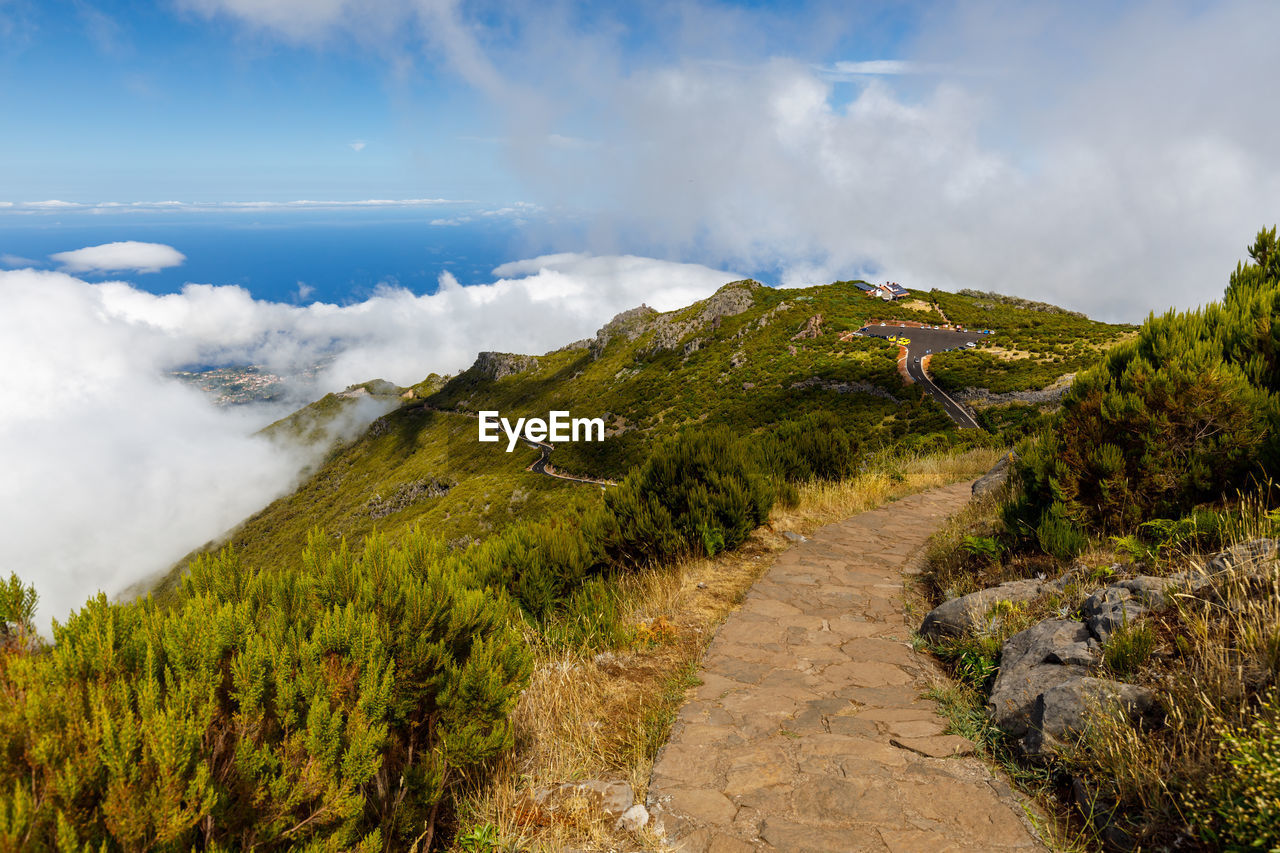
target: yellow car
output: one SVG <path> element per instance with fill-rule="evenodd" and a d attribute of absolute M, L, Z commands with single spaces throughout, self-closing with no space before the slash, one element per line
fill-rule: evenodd
<path fill-rule="evenodd" d="M 896 339 L 898 343 L 903 346 L 908 346 L 911 342 L 909 338 L 902 338 Z"/>

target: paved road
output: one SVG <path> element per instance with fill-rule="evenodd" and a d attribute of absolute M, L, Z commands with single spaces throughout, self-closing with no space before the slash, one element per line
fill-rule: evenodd
<path fill-rule="evenodd" d="M 906 348 L 906 371 L 913 381 L 918 383 L 939 403 L 960 428 L 981 428 L 968 410 L 943 391 L 929 378 L 920 361 L 927 355 L 961 348 L 966 344 L 980 340 L 985 336 L 978 332 L 876 324 L 859 330 L 863 335 L 885 338 L 890 336 L 907 337 L 911 342 Z"/>
<path fill-rule="evenodd" d="M 555 448 L 550 443 L 526 441 L 529 446 L 540 450 L 540 457 L 525 470 L 558 479 L 575 482 L 592 484 L 602 486 L 617 486 L 616 482 L 609 480 L 591 478 L 577 477 L 561 473 L 554 470 L 548 470 L 551 454 Z"/>
<path fill-rule="evenodd" d="M 914 622 L 904 617 L 903 576 L 919 572 L 915 557 L 930 535 L 969 499 L 970 484 L 962 483 L 919 494 L 828 526 L 783 553 L 717 633 L 701 662 L 698 686 L 689 691 L 670 738 L 653 765 L 647 802 L 674 848 L 685 853 L 818 853 L 905 853 L 909 851 L 1041 853 L 1045 850 L 1028 826 L 1021 805 L 1007 784 L 974 756 L 971 742 L 948 733 L 935 703 L 921 696 L 943 678 L 927 655 L 913 651 L 909 640 Z"/>

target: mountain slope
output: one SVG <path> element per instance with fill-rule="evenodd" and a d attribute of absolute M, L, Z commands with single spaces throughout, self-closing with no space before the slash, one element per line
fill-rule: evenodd
<path fill-rule="evenodd" d="M 246 521 L 228 540 L 247 565 L 285 565 L 297 560 L 309 530 L 318 526 L 332 536 L 357 538 L 376 529 L 398 536 L 417 525 L 456 545 L 489 535 L 517 519 L 545 517 L 572 501 L 598 501 L 600 487 L 552 479 L 527 470 L 541 454 L 524 443 L 508 454 L 506 438 L 495 444 L 478 443 L 476 411 L 496 410 L 506 417 L 545 417 L 552 409 L 607 422 L 605 442 L 562 445 L 553 454 L 556 469 L 588 476 L 618 478 L 646 456 L 657 440 L 689 426 L 727 425 L 740 434 L 762 432 L 811 412 L 834 412 L 866 452 L 886 446 L 934 447 L 991 440 L 982 433 L 962 437 L 939 407 L 916 388 L 904 385 L 896 366 L 897 348 L 882 340 L 847 335 L 872 320 L 942 322 L 929 293 L 905 304 L 882 303 L 849 282 L 796 290 L 776 290 L 751 281 L 728 283 L 710 298 L 664 315 L 642 306 L 619 315 L 591 338 L 539 356 L 482 353 L 471 368 L 445 382 L 431 376 L 394 410 L 375 421 L 360 438 L 334 451 L 297 490 Z M 1125 330 L 1075 317 L 1066 335 L 1084 330 L 1096 338 L 1118 337 Z M 1028 308 L 1006 307 L 1005 317 L 1030 322 L 1046 315 Z"/>

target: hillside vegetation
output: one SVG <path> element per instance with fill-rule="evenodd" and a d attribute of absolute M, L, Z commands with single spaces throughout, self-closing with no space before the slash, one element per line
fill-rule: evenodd
<path fill-rule="evenodd" d="M 954 294 L 934 290 L 929 296 L 952 322 L 971 328 L 996 330 L 996 334 L 982 340 L 977 348 L 938 354 L 931 359 L 930 370 L 939 386 L 951 392 L 970 388 L 984 388 L 996 393 L 1003 393 L 1044 388 L 1063 375 L 1075 373 L 1094 364 L 1102 352 L 1132 331 L 1132 326 L 1097 323 L 1080 314 L 1040 303 L 976 291 L 964 291 Z"/>
<path fill-rule="evenodd" d="M 1047 425 L 1022 443 L 1007 492 L 973 508 L 933 545 L 926 581 L 934 603 L 953 602 L 931 613 L 922 630 L 963 686 L 948 696 L 957 728 L 985 745 L 1026 785 L 1061 802 L 1074 819 L 1079 844 L 1110 849 L 1280 849 L 1280 499 L 1274 486 L 1280 450 L 1280 250 L 1274 228 L 1260 232 L 1218 302 L 1197 310 L 1151 316 L 1132 338 L 1115 347 L 1080 374 Z"/>
<path fill-rule="evenodd" d="M 874 318 L 935 320 L 930 311 L 879 303 L 846 286 L 783 292 L 736 281 L 701 303 L 664 315 L 643 308 L 617 317 L 592 340 L 536 357 L 483 353 L 471 369 L 446 381 L 431 376 L 355 441 L 337 445 L 298 491 L 248 520 L 219 552 L 200 555 L 168 578 L 155 595 L 129 604 L 92 600 L 44 640 L 31 629 L 35 594 L 14 575 L 0 593 L 0 848 L 71 850 L 305 849 L 418 850 L 480 844 L 460 809 L 514 745 L 513 709 L 539 663 L 674 642 L 679 633 L 654 621 L 638 629 L 626 593 L 639 578 L 667 576 L 692 561 L 732 553 L 778 512 L 813 504 L 844 509 L 866 499 L 863 482 L 924 483 L 907 475 L 917 454 L 1000 444 L 1002 436 L 956 430 L 938 407 L 898 379 L 894 350 L 881 341 L 840 337 Z M 603 445 L 557 450 L 557 466 L 619 479 L 615 488 L 566 483 L 526 471 L 537 451 L 477 443 L 473 413 L 485 408 L 520 417 L 559 409 L 607 419 L 614 437 Z M 628 766 L 653 758 L 677 695 L 656 675 L 645 682 L 667 690 Z M 299 415 L 273 429 L 308 435 L 312 422 Z M 939 467 L 954 477 L 973 473 L 972 456 Z M 310 414 L 347 405 L 330 399 Z"/>
<path fill-rule="evenodd" d="M 832 414 L 864 453 L 886 448 L 925 452 L 994 439 L 958 432 L 935 402 L 903 383 L 896 369 L 896 348 L 878 339 L 841 336 L 873 319 L 941 322 L 939 315 L 869 298 L 850 282 L 784 292 L 747 281 L 728 284 L 709 299 L 664 315 L 642 307 L 619 315 L 592 338 L 537 357 L 487 352 L 468 370 L 447 380 L 433 376 L 414 388 L 414 398 L 374 423 L 358 440 L 339 449 L 295 491 L 248 520 L 228 541 L 248 566 L 295 564 L 313 525 L 333 536 L 357 539 L 378 529 L 396 538 L 418 525 L 461 547 L 496 533 L 518 520 L 543 517 L 572 497 L 599 502 L 599 490 L 526 472 L 539 452 L 523 444 L 506 454 L 506 443 L 478 444 L 474 412 L 494 409 L 512 418 L 565 410 L 578 417 L 605 417 L 609 432 L 605 442 L 568 444 L 555 450 L 554 466 L 565 473 L 620 480 L 661 441 L 688 426 L 725 426 L 742 435 L 780 435 L 784 444 L 800 440 L 792 422 L 811 414 Z M 1125 329 L 1069 316 L 1072 329 L 1092 341 L 1115 340 Z M 1000 319 L 1029 326 L 1049 315 L 1009 306 Z M 1019 384 L 1036 387 L 1032 361 L 1014 363 Z M 987 417 L 998 434 L 1010 419 L 997 410 Z"/>

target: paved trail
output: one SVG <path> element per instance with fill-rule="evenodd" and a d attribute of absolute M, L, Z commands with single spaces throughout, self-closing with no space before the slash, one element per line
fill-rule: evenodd
<path fill-rule="evenodd" d="M 702 682 L 682 707 L 671 739 L 654 766 L 648 801 L 679 849 L 707 853 L 768 850 L 803 851 L 1041 851 L 1010 789 L 973 756 L 965 739 L 942 734 L 944 723 L 932 702 L 919 698 L 936 672 L 930 659 L 911 650 L 902 599 L 904 573 L 913 571 L 910 558 L 947 516 L 958 510 L 968 498 L 968 483 L 933 490 L 822 528 L 810 539 L 784 551 L 711 642 L 699 675 Z"/>

